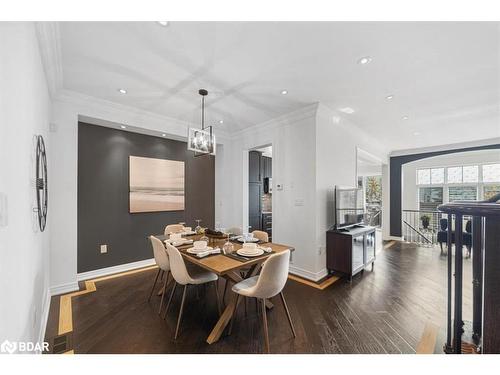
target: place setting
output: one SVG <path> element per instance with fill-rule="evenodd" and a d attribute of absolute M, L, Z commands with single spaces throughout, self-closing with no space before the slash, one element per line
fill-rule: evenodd
<path fill-rule="evenodd" d="M 176 247 L 181 246 L 192 244 L 194 242 L 193 239 L 188 239 L 183 237 L 181 233 L 172 233 L 168 236 L 170 237 L 163 242 L 168 243 Z"/>
<path fill-rule="evenodd" d="M 247 242 L 242 244 L 241 248 L 235 251 L 224 254 L 227 256 L 234 259 L 241 261 L 249 261 L 253 259 L 272 254 L 274 251 L 269 247 L 263 247 L 259 246 L 254 242 Z"/>
<path fill-rule="evenodd" d="M 215 247 L 208 246 L 208 242 L 207 241 L 203 241 L 199 240 L 201 241 L 194 241 L 193 243 L 193 247 L 191 247 L 185 250 L 186 253 L 199 258 L 203 258 L 208 256 L 213 255 L 221 254 L 221 249 L 218 247 L 213 248 Z"/>

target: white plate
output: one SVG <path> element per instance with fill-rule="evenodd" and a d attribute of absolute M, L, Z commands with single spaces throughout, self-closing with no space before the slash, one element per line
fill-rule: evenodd
<path fill-rule="evenodd" d="M 259 256 L 264 254 L 264 252 L 262 249 L 258 249 L 255 251 L 250 252 L 252 253 L 247 252 L 242 249 L 238 249 L 240 250 L 237 250 L 237 254 L 242 256 L 249 257 L 254 257 Z"/>
<path fill-rule="evenodd" d="M 189 235 L 193 235 L 197 233 L 194 231 L 185 231 L 187 232 L 183 232 L 180 234 L 185 236 Z"/>
<path fill-rule="evenodd" d="M 245 242 L 244 238 L 241 237 L 236 240 L 241 243 L 248 242 L 255 243 L 259 242 L 259 239 L 258 238 L 246 239 L 246 240 Z"/>
<path fill-rule="evenodd" d="M 207 251 L 214 249 L 213 248 L 208 246 L 203 249 L 196 249 L 193 247 L 187 249 L 186 251 L 191 254 L 196 254 Z"/>

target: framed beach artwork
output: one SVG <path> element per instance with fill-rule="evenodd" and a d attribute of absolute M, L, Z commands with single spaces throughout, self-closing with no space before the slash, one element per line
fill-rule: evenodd
<path fill-rule="evenodd" d="M 183 161 L 176 161 L 161 159 L 133 156 L 129 156 L 129 209 L 130 213 L 156 212 L 167 211 L 175 211 L 184 210 L 185 206 L 185 191 L 184 187 L 185 179 L 185 169 Z"/>

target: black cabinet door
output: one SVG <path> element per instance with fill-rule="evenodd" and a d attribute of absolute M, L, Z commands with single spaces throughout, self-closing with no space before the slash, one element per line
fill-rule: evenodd
<path fill-rule="evenodd" d="M 262 182 L 261 159 L 261 153 L 256 151 L 250 151 L 249 154 L 249 182 L 252 183 L 258 183 Z"/>
<path fill-rule="evenodd" d="M 255 230 L 262 230 L 261 227 L 261 216 L 259 215 L 249 215 L 249 223 L 250 229 L 249 227 L 249 232 L 251 232 Z"/>
<path fill-rule="evenodd" d="M 257 183 L 249 183 L 249 216 L 259 216 L 260 218 L 261 212 L 261 193 L 262 185 Z"/>

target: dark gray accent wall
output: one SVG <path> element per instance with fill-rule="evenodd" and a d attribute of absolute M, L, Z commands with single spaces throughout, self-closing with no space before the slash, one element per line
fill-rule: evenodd
<path fill-rule="evenodd" d="M 414 154 L 391 157 L 390 160 L 390 235 L 392 236 L 401 237 L 402 233 L 402 166 L 407 163 L 418 160 L 436 156 L 462 152 L 483 150 L 496 149 L 500 149 L 500 144 L 495 144 L 491 145 L 487 145 L 474 147 L 446 150 Z"/>
<path fill-rule="evenodd" d="M 78 125 L 78 246 L 77 269 L 79 273 L 122 264 L 153 258 L 151 246 L 146 237 L 152 234 L 162 233 L 166 224 L 186 222 L 188 226 L 196 226 L 194 219 L 201 219 L 203 225 L 214 228 L 215 197 L 215 160 L 213 156 L 194 157 L 193 153 L 186 150 L 186 143 L 182 142 L 139 134 L 83 123 Z M 129 155 L 181 161 L 185 161 L 185 211 L 141 213 L 129 213 Z M 100 254 L 100 244 L 108 244 L 108 253 Z"/>

